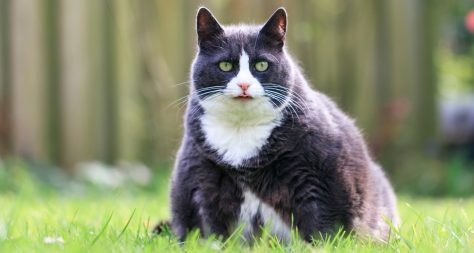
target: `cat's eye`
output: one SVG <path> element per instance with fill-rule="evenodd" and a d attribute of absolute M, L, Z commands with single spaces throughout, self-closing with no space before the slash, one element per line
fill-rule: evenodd
<path fill-rule="evenodd" d="M 260 61 L 256 63 L 255 64 L 255 69 L 260 72 L 266 71 L 267 70 L 269 65 L 267 61 Z"/>
<path fill-rule="evenodd" d="M 225 61 L 221 61 L 220 63 L 219 61 L 219 67 L 222 71 L 227 72 L 231 71 L 233 68 L 233 64 L 229 62 Z"/>

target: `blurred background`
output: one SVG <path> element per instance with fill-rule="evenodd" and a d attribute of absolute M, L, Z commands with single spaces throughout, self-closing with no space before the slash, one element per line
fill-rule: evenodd
<path fill-rule="evenodd" d="M 56 175 L 66 178 L 79 175 L 113 186 L 129 178 L 141 184 L 148 184 L 153 176 L 167 177 L 181 138 L 184 106 L 180 101 L 188 92 L 190 63 L 196 51 L 195 14 L 199 6 L 208 6 L 222 24 L 241 22 L 262 23 L 281 5 L 289 12 L 287 48 L 299 61 L 313 87 L 324 92 L 334 99 L 361 127 L 375 157 L 384 167 L 399 192 L 437 196 L 442 195 L 464 196 L 474 193 L 474 2 L 470 0 L 443 1 L 439 0 L 366 0 L 362 1 L 340 0 L 287 1 L 239 0 L 204 1 L 126 0 L 0 0 L 0 190 L 8 188 L 25 170 L 54 185 L 60 181 Z"/>

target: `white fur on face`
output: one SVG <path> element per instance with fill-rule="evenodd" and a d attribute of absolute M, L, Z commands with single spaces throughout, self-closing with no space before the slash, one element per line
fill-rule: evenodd
<path fill-rule="evenodd" d="M 280 111 L 274 108 L 268 99 L 264 96 L 265 92 L 261 84 L 251 73 L 248 55 L 243 50 L 239 63 L 239 72 L 227 85 L 223 95 L 199 101 L 205 112 L 201 119 L 201 125 L 205 134 L 208 144 L 215 149 L 225 162 L 237 167 L 241 165 L 244 161 L 257 155 L 259 151 L 266 143 L 273 129 L 280 124 Z M 246 93 L 253 97 L 252 99 L 235 99 L 242 92 L 238 84 L 247 83 L 250 85 Z"/>
<path fill-rule="evenodd" d="M 237 85 L 241 83 L 246 83 L 250 85 L 246 93 L 255 98 L 263 96 L 265 92 L 262 86 L 258 80 L 254 77 L 250 71 L 249 57 L 243 49 L 241 56 L 239 60 L 239 72 L 237 76 L 236 76 L 228 83 L 224 92 L 235 97 L 242 93 L 242 89 Z"/>

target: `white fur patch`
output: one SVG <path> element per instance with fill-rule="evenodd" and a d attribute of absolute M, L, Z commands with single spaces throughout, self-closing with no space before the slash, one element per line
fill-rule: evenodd
<path fill-rule="evenodd" d="M 223 160 L 233 166 L 240 166 L 244 161 L 257 155 L 259 151 L 266 143 L 273 129 L 280 124 L 280 111 L 274 108 L 270 102 L 264 95 L 264 89 L 257 79 L 253 77 L 250 71 L 249 58 L 247 54 L 243 50 L 239 63 L 240 71 L 227 85 L 223 95 L 200 101 L 201 106 L 203 107 L 205 112 L 201 119 L 201 125 L 205 135 L 207 143 L 216 150 Z M 248 83 L 250 86 L 246 92 L 254 98 L 244 100 L 235 98 L 242 92 L 238 83 Z"/>
<path fill-rule="evenodd" d="M 240 83 L 246 83 L 250 85 L 246 93 L 254 97 L 259 97 L 264 96 L 265 92 L 262 86 L 258 80 L 251 74 L 250 68 L 249 57 L 243 49 L 241 56 L 239 60 L 239 73 L 235 77 L 231 79 L 227 85 L 225 92 L 230 95 L 235 97 L 242 93 L 241 88 L 237 85 Z"/>
<path fill-rule="evenodd" d="M 251 192 L 247 190 L 248 191 L 244 191 L 244 201 L 241 206 L 240 217 L 239 222 L 244 225 L 244 235 L 248 236 L 252 234 L 253 230 L 253 221 L 255 216 L 259 213 L 264 225 L 264 226 L 268 228 L 272 234 L 281 239 L 285 240 L 289 240 L 291 235 L 291 230 L 289 226 L 284 222 L 276 211 L 271 207 L 265 203 L 260 200 L 256 195 Z"/>
<path fill-rule="evenodd" d="M 240 125 L 240 126 L 229 123 L 225 123 L 219 118 L 208 115 L 204 115 L 201 119 L 201 123 L 206 136 L 207 142 L 216 150 L 223 160 L 233 166 L 239 166 L 247 159 L 251 158 L 257 155 L 260 148 L 264 146 L 274 127 L 278 125 L 278 121 L 267 124 L 255 125 Z"/>

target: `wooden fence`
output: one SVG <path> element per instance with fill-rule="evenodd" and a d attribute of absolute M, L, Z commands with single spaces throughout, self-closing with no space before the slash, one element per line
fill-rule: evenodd
<path fill-rule="evenodd" d="M 121 160 L 138 160 L 152 163 L 171 160 L 180 140 L 182 107 L 170 105 L 187 93 L 189 65 L 195 51 L 194 19 L 197 6 L 207 5 L 222 23 L 243 22 L 262 22 L 279 6 L 285 6 L 289 13 L 288 45 L 290 50 L 299 60 L 313 86 L 329 94 L 349 113 L 355 117 L 378 155 L 391 146 L 419 147 L 435 137 L 435 105 L 436 83 L 433 62 L 433 52 L 436 39 L 437 1 L 401 0 L 269 1 L 193 1 L 61 0 L 0 0 L 0 156 L 16 155 L 70 168 L 82 160 L 101 160 L 111 163 Z"/>

